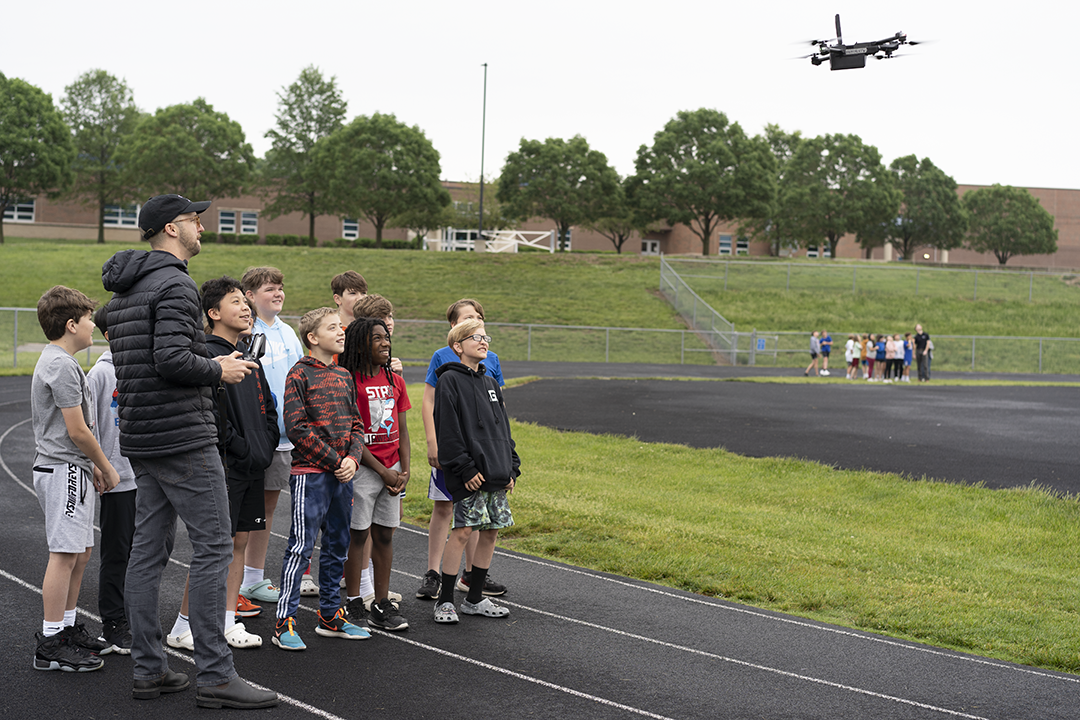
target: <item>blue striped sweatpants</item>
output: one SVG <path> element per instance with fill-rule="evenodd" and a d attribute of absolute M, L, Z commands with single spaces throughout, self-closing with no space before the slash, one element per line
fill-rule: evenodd
<path fill-rule="evenodd" d="M 279 601 L 276 612 L 278 620 L 295 616 L 298 610 L 301 580 L 310 563 L 314 543 L 320 528 L 323 533 L 319 562 L 319 605 L 324 617 L 330 618 L 341 606 L 339 585 L 350 542 L 350 526 L 353 498 L 353 480 L 341 484 L 333 473 L 290 475 L 291 504 L 291 527 L 289 540 L 283 562 Z"/>

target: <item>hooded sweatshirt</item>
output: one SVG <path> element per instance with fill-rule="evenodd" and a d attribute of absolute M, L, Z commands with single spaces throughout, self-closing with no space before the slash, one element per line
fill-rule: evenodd
<path fill-rule="evenodd" d="M 461 362 L 450 362 L 437 369 L 438 382 L 435 389 L 434 418 L 438 448 L 438 458 L 443 470 L 447 488 L 455 503 L 472 495 L 464 484 L 479 472 L 485 479 L 479 490 L 494 491 L 505 489 L 509 482 L 520 475 L 520 461 L 511 436 L 501 390 L 493 379 L 486 375 L 483 364 L 476 372 Z"/>
<path fill-rule="evenodd" d="M 265 469 L 270 465 L 278 440 L 278 425 L 275 404 L 264 372 L 261 366 L 237 384 L 219 385 L 217 392 L 217 409 L 219 420 L 223 426 L 220 446 L 224 449 L 223 456 L 228 477 L 243 480 L 256 480 L 263 477 Z M 207 349 L 214 355 L 228 355 L 239 349 L 223 337 L 210 334 L 206 336 Z"/>
<path fill-rule="evenodd" d="M 103 265 L 102 280 L 105 289 L 115 294 L 109 304 L 109 336 L 117 380 L 121 453 L 129 457 L 161 457 L 217 444 L 217 432 L 214 414 L 213 390 L 221 380 L 221 365 L 207 355 L 198 290 L 188 273 L 186 262 L 165 251 L 124 250 L 115 254 Z"/>

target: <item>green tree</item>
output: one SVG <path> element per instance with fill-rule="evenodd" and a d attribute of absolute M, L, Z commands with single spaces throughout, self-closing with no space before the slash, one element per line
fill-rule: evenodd
<path fill-rule="evenodd" d="M 326 176 L 313 171 L 314 149 L 320 140 L 343 126 L 347 104 L 334 76 L 326 80 L 319 69 L 312 65 L 304 69 L 297 80 L 278 94 L 278 109 L 275 117 L 276 125 L 265 134 L 272 142 L 263 171 L 267 182 L 266 189 L 273 199 L 263 210 L 270 219 L 292 212 L 301 212 L 309 218 L 309 239 L 314 240 L 316 216 L 332 213 L 328 201 Z"/>
<path fill-rule="evenodd" d="M 7 78 L 0 72 L 0 244 L 4 242 L 3 213 L 10 204 L 42 194 L 54 194 L 65 189 L 71 182 L 71 165 L 74 158 L 74 151 L 70 131 L 49 95 L 38 88 L 18 78 Z"/>
<path fill-rule="evenodd" d="M 637 195 L 637 189 L 631 176 L 621 180 L 615 191 L 609 197 L 600 217 L 585 223 L 585 227 L 602 235 L 612 243 L 617 254 L 621 254 L 624 244 L 636 233 L 641 237 L 650 230 L 652 223 L 642 208 Z"/>
<path fill-rule="evenodd" d="M 312 172 L 324 173 L 328 180 L 327 208 L 344 217 L 365 217 L 376 229 L 376 248 L 381 246 L 384 227 L 400 227 L 408 224 L 410 213 L 413 217 L 450 205 L 450 197 L 440 180 L 440 155 L 420 128 L 402 123 L 393 115 L 377 113 L 371 116 L 360 116 L 316 144 Z"/>
<path fill-rule="evenodd" d="M 865 249 L 872 243 L 888 242 L 904 260 L 910 260 L 916 248 L 926 246 L 947 250 L 958 248 L 963 242 L 967 219 L 958 195 L 956 181 L 938 168 L 926 157 L 920 162 L 914 154 L 894 159 L 889 168 L 893 174 L 898 189 L 902 192 L 903 200 L 898 217 L 880 225 L 877 231 L 869 230 L 860 237 Z"/>
<path fill-rule="evenodd" d="M 792 224 L 785 203 L 783 191 L 786 186 L 785 181 L 789 165 L 802 138 L 800 131 L 788 133 L 775 124 L 768 124 L 765 130 L 765 138 L 776 162 L 776 184 L 777 190 L 766 216 L 758 218 L 741 218 L 739 228 L 740 232 L 751 238 L 763 239 L 769 242 L 769 251 L 771 256 L 779 256 L 782 249 L 787 246 L 793 247 L 798 245 L 791 233 Z"/>
<path fill-rule="evenodd" d="M 215 111 L 204 99 L 198 98 L 193 103 L 169 106 L 143 118 L 130 135 L 124 137 L 116 153 L 117 162 L 123 166 L 125 182 L 135 197 L 144 198 L 166 193 L 178 193 L 197 200 L 239 196 L 248 182 L 255 160 L 251 146 L 247 143 L 241 126 L 224 113 Z"/>
<path fill-rule="evenodd" d="M 1010 257 L 1020 255 L 1051 254 L 1057 251 L 1058 230 L 1054 227 L 1054 217 L 1042 207 L 1039 201 L 1025 189 L 995 184 L 991 187 L 970 191 L 963 196 L 962 203 L 969 216 L 969 223 L 966 247 L 979 253 L 993 253 L 1001 265 L 1005 265 Z"/>
<path fill-rule="evenodd" d="M 133 99 L 133 93 L 126 83 L 103 70 L 98 69 L 86 72 L 65 88 L 66 95 L 62 103 L 64 119 L 71 128 L 77 153 L 73 165 L 74 181 L 69 194 L 98 209 L 98 243 L 104 243 L 104 223 L 106 205 L 121 204 L 131 199 L 123 182 L 121 169 L 115 158 L 121 140 L 132 132 L 142 116 Z"/>
<path fill-rule="evenodd" d="M 836 134 L 802 140 L 790 161 L 782 192 L 786 210 L 790 215 L 793 233 L 804 245 L 816 245 L 827 241 L 832 257 L 836 257 L 838 241 L 845 234 L 880 236 L 880 226 L 896 219 L 902 196 L 881 161 L 880 153 L 873 146 L 865 145 L 858 136 Z"/>
<path fill-rule="evenodd" d="M 496 197 L 510 217 L 520 220 L 536 217 L 550 218 L 556 225 L 559 236 L 559 249 L 563 250 L 572 227 L 600 218 L 610 197 L 619 188 L 618 176 L 603 153 L 590 148 L 585 138 L 576 136 L 567 141 L 555 137 L 543 141 L 522 139 L 518 150 L 508 155 L 500 176 Z"/>
<path fill-rule="evenodd" d="M 776 190 L 776 161 L 764 139 L 747 137 L 738 123 L 730 123 L 724 114 L 716 110 L 703 108 L 695 111 L 681 111 L 654 135 L 653 146 L 640 146 L 636 160 L 636 174 L 633 183 L 645 213 L 653 218 L 686 225 L 702 241 L 702 255 L 708 255 L 711 236 L 722 222 L 767 217 L 774 203 Z"/>

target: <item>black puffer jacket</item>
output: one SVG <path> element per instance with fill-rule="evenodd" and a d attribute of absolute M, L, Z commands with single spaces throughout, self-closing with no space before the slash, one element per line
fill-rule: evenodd
<path fill-rule="evenodd" d="M 238 384 L 222 384 L 218 385 L 217 411 L 224 427 L 220 447 L 224 448 L 225 465 L 228 477 L 242 480 L 255 480 L 263 477 L 265 469 L 270 465 L 279 439 L 276 408 L 262 365 Z M 239 349 L 221 336 L 206 335 L 207 350 L 214 356 L 231 354 Z"/>
<path fill-rule="evenodd" d="M 213 409 L 213 390 L 221 379 L 221 365 L 207 355 L 198 288 L 187 272 L 186 262 L 165 251 L 125 250 L 117 253 L 103 265 L 103 287 L 115 294 L 109 304 L 109 338 L 117 377 L 121 454 L 130 457 L 158 457 L 217 444 L 217 430 Z"/>

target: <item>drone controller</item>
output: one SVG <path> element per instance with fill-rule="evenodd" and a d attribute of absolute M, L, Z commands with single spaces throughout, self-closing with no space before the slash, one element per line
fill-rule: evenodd
<path fill-rule="evenodd" d="M 266 343 L 266 338 L 265 334 L 260 333 L 251 335 L 248 341 L 247 348 L 243 351 L 242 360 L 253 362 L 258 362 L 265 353 Z"/>

